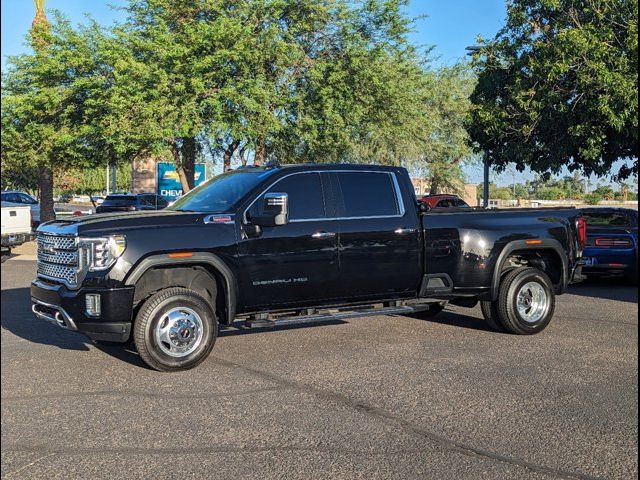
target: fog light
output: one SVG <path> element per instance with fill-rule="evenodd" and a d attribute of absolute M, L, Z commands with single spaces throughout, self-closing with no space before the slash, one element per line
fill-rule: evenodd
<path fill-rule="evenodd" d="M 86 315 L 93 317 L 99 317 L 101 314 L 101 299 L 100 294 L 86 294 L 85 298 L 86 310 Z"/>

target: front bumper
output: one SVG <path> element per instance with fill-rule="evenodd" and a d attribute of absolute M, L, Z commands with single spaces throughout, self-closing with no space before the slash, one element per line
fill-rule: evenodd
<path fill-rule="evenodd" d="M 94 340 L 100 340 L 124 343 L 129 340 L 131 332 L 133 299 L 135 287 L 131 286 L 112 288 L 81 288 L 77 290 L 71 290 L 63 285 L 48 283 L 36 278 L 31 285 L 32 310 L 37 317 L 66 329 L 83 333 Z M 99 317 L 89 316 L 86 311 L 86 294 L 96 294 L 100 295 L 101 312 Z"/>

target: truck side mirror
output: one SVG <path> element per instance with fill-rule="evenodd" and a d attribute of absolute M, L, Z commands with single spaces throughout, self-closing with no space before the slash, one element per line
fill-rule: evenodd
<path fill-rule="evenodd" d="M 420 214 L 426 214 L 430 212 L 431 211 L 431 207 L 429 204 L 421 202 L 418 202 L 418 210 Z"/>
<path fill-rule="evenodd" d="M 254 225 L 264 227 L 270 227 L 286 225 L 289 221 L 289 199 L 287 193 L 267 193 L 263 199 L 263 204 L 262 213 L 251 217 L 251 220 Z"/>

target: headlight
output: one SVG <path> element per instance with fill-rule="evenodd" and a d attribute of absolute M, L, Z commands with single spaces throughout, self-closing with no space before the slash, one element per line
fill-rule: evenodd
<path fill-rule="evenodd" d="M 83 266 L 89 271 L 101 271 L 106 270 L 113 266 L 118 258 L 123 254 L 126 248 L 126 238 L 122 235 L 114 235 L 109 237 L 99 238 L 80 238 L 79 244 Z"/>

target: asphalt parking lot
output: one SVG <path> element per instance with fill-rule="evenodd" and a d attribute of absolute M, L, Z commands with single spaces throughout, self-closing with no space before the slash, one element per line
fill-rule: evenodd
<path fill-rule="evenodd" d="M 31 315 L 28 286 L 36 268 L 32 256 L 23 254 L 2 264 L 2 399 L 2 478 L 298 478 L 302 479 L 357 478 L 511 479 L 516 478 L 638 478 L 638 289 L 613 281 L 582 284 L 560 299 L 556 319 L 544 334 L 530 339 L 485 331 L 479 309 L 452 308 L 431 322 L 404 317 L 377 317 L 319 326 L 263 331 L 228 330 L 221 333 L 211 358 L 195 371 L 165 375 L 148 370 L 131 350 L 93 345 L 81 336 L 38 321 Z"/>

